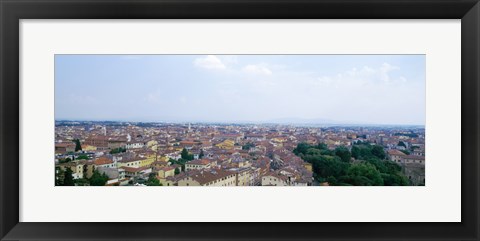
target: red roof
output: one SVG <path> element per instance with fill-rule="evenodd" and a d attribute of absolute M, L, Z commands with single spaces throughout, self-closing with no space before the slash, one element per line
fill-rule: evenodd
<path fill-rule="evenodd" d="M 187 164 L 202 165 L 206 165 L 212 162 L 212 160 L 206 159 L 196 159 L 198 160 L 193 160 L 189 162 L 185 163 Z"/>
<path fill-rule="evenodd" d="M 99 165 L 112 164 L 113 162 L 114 161 L 110 159 L 105 157 L 101 157 L 97 159 L 94 162 L 95 165 Z"/>

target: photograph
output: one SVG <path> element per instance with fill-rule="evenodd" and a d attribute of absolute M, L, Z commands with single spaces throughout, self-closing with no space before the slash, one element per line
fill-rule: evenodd
<path fill-rule="evenodd" d="M 263 241 L 366 241 L 419 241 L 446 240 L 479 241 L 480 113 L 480 0 L 434 0 L 414 1 L 392 0 L 281 0 L 242 0 L 222 1 L 200 0 L 94 0 L 0 0 L 0 137 L 0 240 L 71 240 L 204 241 L 208 240 Z"/>
<path fill-rule="evenodd" d="M 55 186 L 209 186 L 223 187 L 246 186 L 316 186 L 320 188 L 331 186 L 426 186 L 425 168 L 426 162 L 425 130 L 426 118 L 426 59 L 424 54 L 340 54 L 336 55 L 254 54 L 231 55 L 223 54 L 200 55 L 195 54 L 56 54 L 54 58 L 55 137 L 54 150 Z"/>

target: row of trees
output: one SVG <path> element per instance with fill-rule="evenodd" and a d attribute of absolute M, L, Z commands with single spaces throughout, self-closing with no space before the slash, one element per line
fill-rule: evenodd
<path fill-rule="evenodd" d="M 170 159 L 171 164 L 177 164 L 181 166 L 182 170 L 185 170 L 185 164 L 190 161 L 194 159 L 194 155 L 188 152 L 189 151 L 185 148 L 184 147 L 181 153 L 181 157 L 180 158 L 176 160 L 174 159 Z M 199 156 L 199 158 L 203 158 L 204 154 L 202 149 L 201 152 Z M 176 174 L 180 173 L 180 170 L 175 170 L 175 174 Z"/>
<path fill-rule="evenodd" d="M 115 154 L 122 153 L 126 152 L 126 148 L 124 147 L 118 147 L 120 148 L 115 148 L 110 151 L 110 154 Z"/>
<path fill-rule="evenodd" d="M 79 156 L 75 158 L 75 155 L 72 155 L 73 159 L 69 157 L 63 158 L 64 159 L 59 159 L 59 163 L 66 163 L 70 162 L 74 160 L 87 160 L 91 159 L 87 156 L 88 155 L 83 154 L 79 155 Z"/>
<path fill-rule="evenodd" d="M 57 169 L 57 171 L 55 177 L 55 185 L 58 186 L 76 186 L 74 185 L 81 186 L 89 185 L 92 186 L 103 186 L 107 183 L 108 179 L 108 177 L 105 173 L 99 174 L 101 173 L 96 170 L 95 170 L 90 178 L 86 178 L 78 179 L 74 180 L 73 176 L 73 172 L 70 168 L 66 167 L 64 171 L 62 168 Z"/>
<path fill-rule="evenodd" d="M 311 163 L 315 179 L 320 182 L 327 182 L 331 185 L 378 186 L 398 186 L 409 185 L 409 181 L 401 172 L 401 167 L 395 163 L 385 159 L 387 158 L 383 148 L 380 146 L 363 143 L 353 146 L 350 150 L 343 146 L 338 147 L 334 150 L 329 150 L 325 144 L 311 145 L 304 143 L 299 143 L 293 152 L 307 162 Z"/>

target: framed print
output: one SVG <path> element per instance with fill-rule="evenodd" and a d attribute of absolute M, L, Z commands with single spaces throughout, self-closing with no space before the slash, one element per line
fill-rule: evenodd
<path fill-rule="evenodd" d="M 0 230 L 2 240 L 50 239 L 69 240 L 192 240 L 196 239 L 375 240 L 478 240 L 478 132 L 479 3 L 475 1 L 312 1 L 124 1 L 19 1 L 1 0 L 1 46 L 1 206 L 2 216 Z"/>

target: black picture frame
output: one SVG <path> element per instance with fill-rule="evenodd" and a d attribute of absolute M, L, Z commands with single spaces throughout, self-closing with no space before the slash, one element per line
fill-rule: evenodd
<path fill-rule="evenodd" d="M 479 90 L 480 42 L 480 4 L 476 0 L 285 0 L 114 0 L 0 0 L 1 27 L 0 64 L 1 68 L 0 97 L 0 211 L 1 215 L 0 236 L 3 240 L 270 240 L 479 240 L 479 145 Z M 19 222 L 19 60 L 19 19 L 159 19 L 163 18 L 174 19 L 349 19 L 461 19 L 461 82 L 462 120 L 461 135 L 462 147 L 461 188 L 462 222 L 458 223 L 93 223 L 29 223 Z"/>

